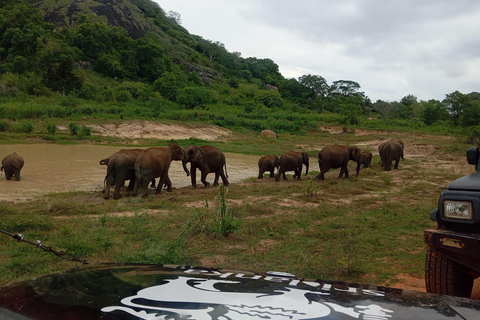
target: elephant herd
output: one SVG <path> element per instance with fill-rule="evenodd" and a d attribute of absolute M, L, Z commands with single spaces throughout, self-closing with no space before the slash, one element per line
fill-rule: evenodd
<path fill-rule="evenodd" d="M 225 155 L 217 148 L 209 146 L 198 146 L 192 145 L 182 148 L 176 143 L 172 143 L 167 147 L 152 147 L 145 149 L 122 149 L 107 158 L 100 160 L 100 165 L 107 165 L 107 173 L 104 182 L 104 199 L 110 198 L 110 187 L 115 186 L 113 196 L 115 200 L 121 198 L 121 189 L 124 185 L 125 181 L 129 180 L 128 191 L 132 191 L 135 196 L 140 188 L 142 197 L 148 197 L 148 188 L 149 182 L 155 189 L 155 179 L 159 178 L 155 193 L 160 194 L 165 185 L 168 193 L 172 190 L 172 184 L 168 174 L 169 168 L 172 161 L 181 161 L 186 174 L 191 177 L 192 188 L 196 188 L 196 170 L 198 169 L 201 174 L 201 181 L 207 188 L 209 184 L 206 180 L 207 173 L 215 173 L 215 177 L 213 186 L 217 186 L 221 176 L 224 186 L 228 185 Z M 189 171 L 187 167 L 187 163 L 191 164 Z"/>
<path fill-rule="evenodd" d="M 172 183 L 168 175 L 169 168 L 172 161 L 182 161 L 182 165 L 186 175 L 191 177 L 191 187 L 196 188 L 197 168 L 200 172 L 200 180 L 206 188 L 210 185 L 205 179 L 209 173 L 215 173 L 213 186 L 217 186 L 221 177 L 224 186 L 229 186 L 225 155 L 217 147 L 188 145 L 184 149 L 176 143 L 172 143 L 167 147 L 152 147 L 145 149 L 122 149 L 107 158 L 100 160 L 100 165 L 107 165 L 107 171 L 104 181 L 104 199 L 110 199 L 110 187 L 115 186 L 113 194 L 114 199 L 122 198 L 121 189 L 128 180 L 127 191 L 132 191 L 135 196 L 141 188 L 141 197 L 148 197 L 148 185 L 156 189 L 156 194 L 161 193 L 164 185 L 169 193 L 172 189 Z M 365 151 L 361 152 L 358 147 L 335 144 L 324 148 L 318 152 L 318 159 L 320 172 L 314 179 L 324 180 L 325 173 L 332 169 L 340 168 L 339 178 L 349 176 L 348 167 L 348 162 L 353 161 L 357 163 L 356 170 L 357 177 L 362 164 L 364 168 L 371 167 L 372 153 Z M 303 167 L 305 164 L 307 176 L 309 168 L 309 155 L 305 152 L 289 151 L 279 157 L 272 155 L 262 156 L 258 162 L 258 179 L 262 178 L 266 171 L 279 182 L 281 176 L 286 180 L 285 172 L 294 171 L 293 178 L 300 180 Z M 391 170 L 392 162 L 395 161 L 394 169 L 398 169 L 399 160 L 404 158 L 404 143 L 399 140 L 391 140 L 378 145 L 381 166 L 387 171 Z M 25 163 L 23 157 L 14 152 L 3 159 L 1 169 L 9 181 L 13 177 L 20 182 L 20 172 Z M 157 185 L 155 185 L 155 178 L 159 178 Z M 190 162 L 190 171 L 186 166 Z"/>
<path fill-rule="evenodd" d="M 340 168 L 339 178 L 344 177 L 349 178 L 348 166 L 348 162 L 352 161 L 357 163 L 356 170 L 356 176 L 358 176 L 362 164 L 364 168 L 371 167 L 372 153 L 365 151 L 361 152 L 357 146 L 336 145 L 327 146 L 318 152 L 318 158 L 320 173 L 314 178 L 317 180 L 324 180 L 325 173 L 332 169 Z M 274 155 L 266 155 L 261 157 L 258 162 L 258 179 L 262 179 L 265 172 L 269 172 L 271 178 L 275 177 L 275 181 L 279 181 L 281 176 L 286 180 L 285 172 L 294 171 L 293 178 L 300 180 L 303 164 L 306 168 L 305 176 L 308 174 L 309 166 L 309 157 L 307 153 L 303 152 L 290 151 L 278 157 Z M 385 142 L 378 146 L 378 150 L 380 158 L 380 162 L 385 171 L 391 170 L 392 162 L 395 161 L 394 169 L 398 169 L 398 163 L 400 159 L 404 159 L 404 143 L 399 140 L 391 140 Z M 275 169 L 278 169 L 275 175 Z"/>

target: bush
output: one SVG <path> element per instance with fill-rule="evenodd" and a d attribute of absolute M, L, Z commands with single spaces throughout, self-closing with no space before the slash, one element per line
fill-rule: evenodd
<path fill-rule="evenodd" d="M 77 135 L 78 133 L 78 127 L 75 123 L 71 122 L 68 124 L 69 130 L 71 135 Z"/>
<path fill-rule="evenodd" d="M 22 123 L 18 123 L 12 127 L 14 132 L 23 133 L 29 133 L 33 131 L 33 124 L 30 122 L 20 122 Z"/>
<path fill-rule="evenodd" d="M 262 90 L 257 93 L 257 94 L 255 98 L 256 101 L 261 103 L 265 105 L 266 107 L 271 108 L 279 108 L 283 106 L 283 102 L 281 97 L 278 91 L 272 90 Z"/>
<path fill-rule="evenodd" d="M 199 87 L 187 87 L 178 91 L 177 102 L 184 105 L 188 108 L 192 109 L 197 106 L 204 106 L 212 101 L 212 97 L 210 93 L 207 89 Z"/>
<path fill-rule="evenodd" d="M 9 123 L 7 121 L 1 120 L 0 121 L 0 132 L 5 132 L 7 131 L 9 127 Z"/>
<path fill-rule="evenodd" d="M 81 136 L 90 136 L 92 131 L 93 130 L 89 127 L 84 125 L 81 128 Z"/>
<path fill-rule="evenodd" d="M 57 130 L 57 126 L 53 123 L 47 123 L 46 127 L 49 134 L 53 135 L 55 134 Z"/>

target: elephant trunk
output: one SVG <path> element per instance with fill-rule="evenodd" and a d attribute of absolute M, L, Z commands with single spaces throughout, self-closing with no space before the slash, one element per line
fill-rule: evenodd
<path fill-rule="evenodd" d="M 360 167 L 361 165 L 361 161 L 359 161 L 361 160 L 357 161 L 356 176 L 359 176 Z"/>
<path fill-rule="evenodd" d="M 306 171 L 305 176 L 307 176 L 309 168 L 309 164 L 308 161 L 305 165 L 306 167 Z"/>
<path fill-rule="evenodd" d="M 188 158 L 189 157 L 185 156 L 182 161 L 183 168 L 186 173 L 187 177 L 188 176 L 190 175 L 190 171 L 187 168 Z"/>

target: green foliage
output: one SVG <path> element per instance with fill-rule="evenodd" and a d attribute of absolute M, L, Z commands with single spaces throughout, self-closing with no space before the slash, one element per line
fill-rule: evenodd
<path fill-rule="evenodd" d="M 284 105 L 279 92 L 275 90 L 259 90 L 256 95 L 255 99 L 258 103 L 262 103 L 264 105 L 269 108 L 280 108 Z"/>
<path fill-rule="evenodd" d="M 192 109 L 197 106 L 201 107 L 204 106 L 212 101 L 212 97 L 208 89 L 200 87 L 186 87 L 178 91 L 177 102 L 182 105 L 189 109 Z"/>
<path fill-rule="evenodd" d="M 57 127 L 55 123 L 47 123 L 46 125 L 47 131 L 49 134 L 54 135 L 56 133 L 57 129 Z"/>
<path fill-rule="evenodd" d="M 27 121 L 23 121 L 25 122 L 20 122 L 16 123 L 12 126 L 12 130 L 15 132 L 20 133 L 30 133 L 33 131 L 34 127 L 32 123 Z"/>
<path fill-rule="evenodd" d="M 91 135 L 92 129 L 89 127 L 84 125 L 81 127 L 80 134 L 82 137 L 89 136 Z"/>
<path fill-rule="evenodd" d="M 6 132 L 9 128 L 9 123 L 7 121 L 1 120 L 0 121 L 0 132 Z"/>
<path fill-rule="evenodd" d="M 69 124 L 68 122 L 69 131 L 71 135 L 77 135 L 78 133 L 78 125 L 72 122 L 70 122 Z"/>

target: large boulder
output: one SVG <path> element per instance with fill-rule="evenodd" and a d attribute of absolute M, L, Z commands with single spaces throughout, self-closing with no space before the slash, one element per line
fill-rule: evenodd
<path fill-rule="evenodd" d="M 270 130 L 262 130 L 261 132 L 261 136 L 264 137 L 266 137 L 277 138 L 278 136 L 274 131 Z"/>

